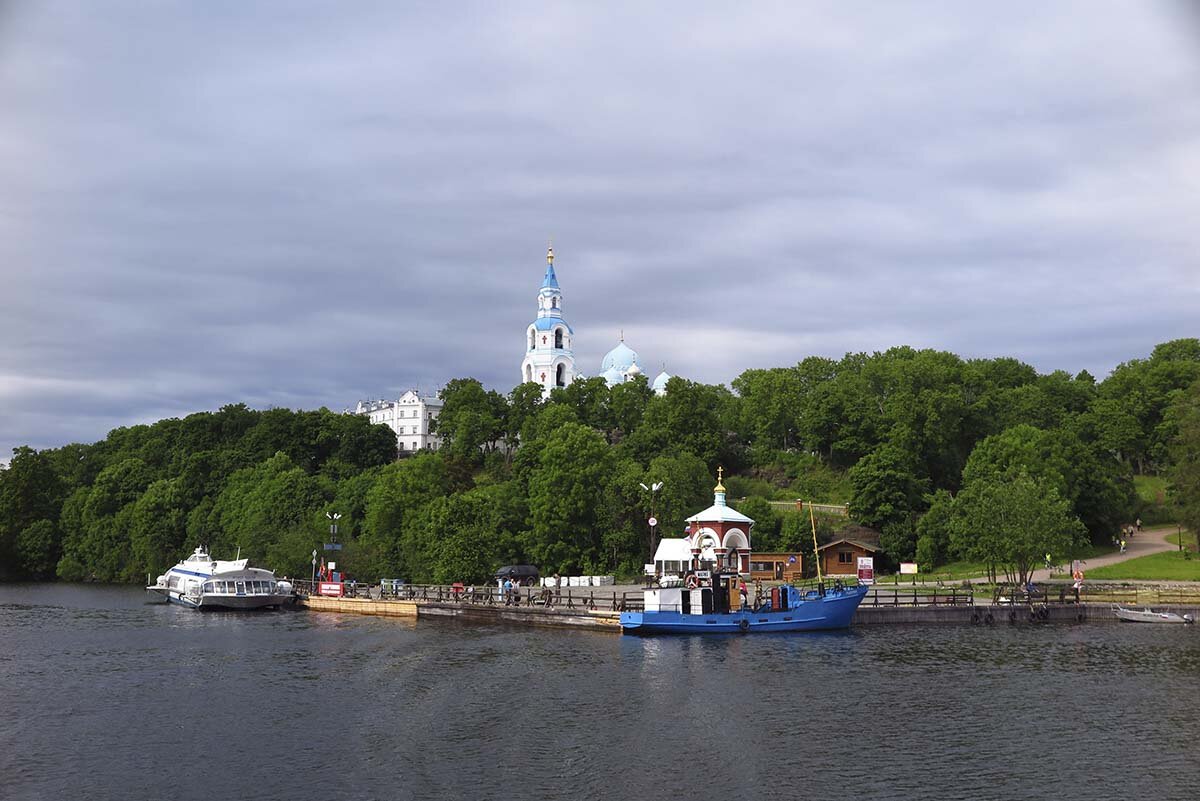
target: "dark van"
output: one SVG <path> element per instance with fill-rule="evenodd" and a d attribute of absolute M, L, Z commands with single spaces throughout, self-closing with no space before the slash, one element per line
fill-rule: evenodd
<path fill-rule="evenodd" d="M 496 581 L 502 581 L 507 578 L 522 586 L 531 586 L 537 584 L 540 574 L 536 567 L 529 565 L 512 565 L 499 568 L 495 574 Z"/>

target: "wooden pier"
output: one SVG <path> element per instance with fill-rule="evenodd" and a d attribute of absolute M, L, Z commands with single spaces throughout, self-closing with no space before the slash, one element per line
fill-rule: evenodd
<path fill-rule="evenodd" d="M 403 585 L 397 592 L 386 593 L 377 585 L 356 587 L 354 596 L 335 597 L 301 594 L 297 605 L 310 611 L 372 615 L 420 620 L 461 620 L 476 623 L 547 627 L 620 633 L 620 612 L 642 609 L 642 591 L 618 587 L 561 589 L 523 588 L 506 595 L 496 587 L 470 588 L 443 586 Z M 1112 610 L 1113 603 L 1132 600 L 1121 597 L 1101 602 L 1089 599 L 1076 603 L 1070 595 L 1049 594 L 1030 597 L 977 597 L 968 589 L 897 588 L 884 586 L 879 587 L 857 610 L 852 625 L 1031 625 L 1050 623 L 1117 622 Z M 1200 604 L 1154 603 L 1156 608 L 1200 617 Z M 1141 600 L 1144 605 L 1149 594 L 1143 590 Z M 1164 593 L 1154 597 L 1176 600 Z"/>

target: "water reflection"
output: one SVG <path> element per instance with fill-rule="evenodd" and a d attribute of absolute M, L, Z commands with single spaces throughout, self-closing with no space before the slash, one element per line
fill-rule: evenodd
<path fill-rule="evenodd" d="M 235 795 L 257 786 L 267 798 L 325 785 L 336 775 L 338 793 L 393 798 L 529 796 L 549 799 L 672 794 L 766 798 L 805 796 L 989 798 L 1016 792 L 1105 797 L 1190 797 L 1199 776 L 1192 754 L 1200 703 L 1190 686 L 1200 674 L 1200 638 L 1193 628 L 1116 625 L 875 628 L 816 635 L 636 638 L 597 633 L 305 613 L 212 614 L 144 602 L 139 590 L 31 585 L 0 587 L 0 685 L 6 693 L 6 715 L 0 718 L 0 763 L 7 779 L 4 797 L 57 797 L 88 785 L 91 798 L 156 797 L 163 786 L 178 787 L 181 798 Z M 252 721 L 250 725 L 210 726 L 211 720 Z M 196 768 L 197 754 L 219 771 Z"/>

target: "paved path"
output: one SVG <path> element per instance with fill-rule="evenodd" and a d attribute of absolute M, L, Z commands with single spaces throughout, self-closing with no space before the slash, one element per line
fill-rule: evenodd
<path fill-rule="evenodd" d="M 1166 537 L 1177 532 L 1176 526 L 1171 525 L 1145 529 L 1127 542 L 1126 553 L 1115 552 L 1083 561 L 1083 569 L 1085 573 L 1089 570 L 1160 552 L 1179 549 L 1177 545 L 1166 541 Z M 1051 571 L 1043 568 L 1034 571 L 1033 578 L 1034 582 L 1043 582 L 1051 579 Z M 1068 577 L 1060 574 L 1059 579 Z"/>

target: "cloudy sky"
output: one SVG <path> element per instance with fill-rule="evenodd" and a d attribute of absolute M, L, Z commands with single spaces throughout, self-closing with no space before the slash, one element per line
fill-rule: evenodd
<path fill-rule="evenodd" d="M 514 3 L 94 2 L 40 0 L 0 3 L 0 451 L 101 439 L 110 428 L 244 402 L 256 407 L 334 408 L 470 375 L 505 393 L 515 384 L 551 237 L 580 369 L 591 375 L 622 329 L 651 376 L 660 369 L 705 382 L 728 382 L 744 369 L 907 344 L 976 356 L 1013 355 L 1044 371 L 1088 369 L 1099 377 L 1164 340 L 1197 334 L 1200 233 L 1200 25 L 1178 5 L 1148 2 L 886 3 Z"/>

